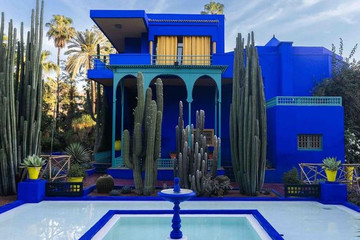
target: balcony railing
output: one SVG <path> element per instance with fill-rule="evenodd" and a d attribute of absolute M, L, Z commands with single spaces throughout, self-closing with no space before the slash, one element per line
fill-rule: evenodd
<path fill-rule="evenodd" d="M 290 96 L 277 96 L 267 101 L 266 106 L 267 104 L 267 108 L 270 108 L 276 106 L 342 106 L 342 98 L 340 97 L 332 97 L 308 96 L 304 97 Z"/>
<path fill-rule="evenodd" d="M 93 63 L 93 67 L 96 69 L 102 69 L 106 68 L 106 65 L 166 65 L 171 65 L 175 66 L 182 65 L 191 65 L 208 66 L 212 64 L 212 55 L 153 55 L 141 53 L 137 54 L 128 54 L 123 54 L 99 55 L 92 55 L 91 59 Z"/>
<path fill-rule="evenodd" d="M 154 65 L 176 65 L 174 66 L 181 65 L 211 65 L 212 61 L 212 55 L 152 55 L 151 64 Z"/>

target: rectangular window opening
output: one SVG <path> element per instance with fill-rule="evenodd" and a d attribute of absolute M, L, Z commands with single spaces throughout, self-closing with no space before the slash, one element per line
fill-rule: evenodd
<path fill-rule="evenodd" d="M 298 134 L 297 137 L 297 146 L 298 150 L 322 150 L 322 135 L 318 134 Z"/>

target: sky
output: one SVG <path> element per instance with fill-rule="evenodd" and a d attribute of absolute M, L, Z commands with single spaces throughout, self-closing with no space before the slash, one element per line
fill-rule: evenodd
<path fill-rule="evenodd" d="M 343 38 L 344 46 L 344 57 L 348 55 L 355 44 L 360 42 L 360 0 L 217 0 L 225 5 L 224 12 L 226 20 L 225 27 L 226 51 L 232 51 L 235 45 L 235 40 L 238 32 L 245 34 L 254 30 L 256 45 L 265 45 L 274 34 L 281 41 L 292 41 L 294 46 L 322 46 L 330 49 L 333 42 L 337 48 L 339 44 L 339 38 Z M 64 15 L 73 19 L 75 30 L 84 30 L 94 25 L 89 16 L 90 9 L 107 9 L 144 10 L 148 13 L 186 13 L 195 14 L 200 12 L 209 0 L 45 0 L 45 10 L 44 21 L 48 23 L 54 14 Z M 5 20 L 13 19 L 15 26 L 19 27 L 22 20 L 28 28 L 30 24 L 31 9 L 35 7 L 35 0 L 0 0 L 0 12 L 5 12 Z M 44 37 L 43 49 L 52 51 L 52 60 L 56 59 L 56 50 L 52 41 Z M 355 55 L 356 59 L 360 60 L 360 48 Z"/>

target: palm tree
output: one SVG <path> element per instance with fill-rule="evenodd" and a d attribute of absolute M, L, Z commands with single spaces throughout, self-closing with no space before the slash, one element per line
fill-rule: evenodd
<path fill-rule="evenodd" d="M 92 67 L 92 56 L 97 54 L 97 46 L 100 46 L 100 55 L 106 55 L 112 52 L 112 48 L 111 44 L 98 28 L 94 27 L 91 29 L 86 29 L 84 32 L 78 31 L 75 35 L 69 42 L 68 50 L 64 53 L 69 56 L 66 65 L 66 70 L 72 74 L 73 79 L 78 73 L 83 72 L 85 75 L 85 80 L 87 77 L 87 70 Z M 91 95 L 90 99 L 91 107 L 91 112 L 93 116 L 95 114 L 96 100 L 96 88 L 95 83 L 93 80 L 91 83 Z"/>
<path fill-rule="evenodd" d="M 58 49 L 57 58 L 57 66 L 60 67 L 60 55 L 61 49 L 65 47 L 66 43 L 73 37 L 75 33 L 75 29 L 71 26 L 72 22 L 72 19 L 68 17 L 61 15 L 53 15 L 53 19 L 45 25 L 45 26 L 49 28 L 47 35 L 49 39 L 49 40 L 53 38 L 55 47 Z M 59 90 L 60 74 L 60 70 L 57 74 L 57 88 L 56 97 L 57 101 L 56 108 L 56 116 L 58 116 L 59 112 L 59 96 L 60 88 Z"/>
<path fill-rule="evenodd" d="M 48 58 L 51 54 L 51 52 L 47 50 L 43 50 L 41 54 L 41 59 L 42 69 L 45 74 L 50 74 L 52 72 L 56 72 L 58 74 L 60 70 L 59 66 L 52 61 L 49 61 L 47 60 Z"/>
<path fill-rule="evenodd" d="M 201 11 L 201 14 L 223 14 L 224 4 L 218 3 L 219 2 L 210 1 L 209 3 L 204 5 L 204 11 Z"/>
<path fill-rule="evenodd" d="M 53 17 L 49 22 L 44 25 L 49 28 L 47 35 L 49 39 L 53 39 L 55 47 L 58 49 L 57 58 L 57 65 L 60 69 L 60 53 L 61 49 L 65 47 L 66 43 L 73 37 L 75 33 L 75 29 L 71 26 L 72 22 L 71 18 L 61 15 L 53 15 Z M 59 107 L 60 85 L 60 71 L 58 71 L 56 81 L 57 86 L 56 89 L 56 105 L 54 109 L 54 121 L 52 129 L 51 145 L 50 149 L 52 153 L 54 130 L 55 132 L 57 118 L 59 115 Z"/>

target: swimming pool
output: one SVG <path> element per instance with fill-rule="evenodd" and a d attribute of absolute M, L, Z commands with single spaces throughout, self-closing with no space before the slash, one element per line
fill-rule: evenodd
<path fill-rule="evenodd" d="M 0 214 L 0 226 L 1 240 L 36 239 L 78 239 L 105 214 L 111 209 L 126 210 L 167 210 L 172 208 L 172 204 L 164 201 L 44 201 L 37 204 L 25 204 L 7 212 Z M 318 202 L 310 201 L 190 201 L 181 204 L 182 210 L 203 209 L 257 209 L 276 230 L 284 236 L 284 239 L 291 240 L 315 239 L 340 240 L 348 240 L 357 239 L 358 233 L 360 229 L 360 213 L 354 211 L 341 205 L 324 205 Z"/>

